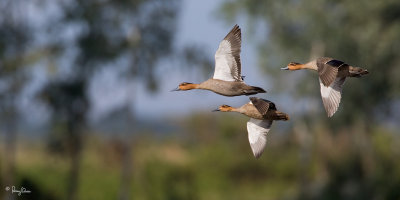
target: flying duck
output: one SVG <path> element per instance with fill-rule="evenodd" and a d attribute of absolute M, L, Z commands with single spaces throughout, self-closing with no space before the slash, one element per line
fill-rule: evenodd
<path fill-rule="evenodd" d="M 287 70 L 292 70 L 309 69 L 313 70 L 318 71 L 319 76 L 320 90 L 324 106 L 327 113 L 328 117 L 332 117 L 338 109 L 341 98 L 341 94 L 343 85 L 347 77 L 360 77 L 369 73 L 367 70 L 357 67 L 351 66 L 342 61 L 327 57 L 321 57 L 317 59 L 304 64 L 294 62 L 290 62 L 286 67 L 280 69 Z"/>
<path fill-rule="evenodd" d="M 177 88 L 171 91 L 183 91 L 187 90 L 196 89 L 209 90 L 221 95 L 228 96 L 252 95 L 259 93 L 266 93 L 266 91 L 260 87 L 250 86 L 245 83 L 241 74 L 241 63 L 240 59 L 241 45 L 241 30 L 237 24 L 232 29 L 220 43 L 218 49 L 215 54 L 215 69 L 213 77 L 199 84 L 190 83 L 186 82 L 181 83 Z"/>
<path fill-rule="evenodd" d="M 237 112 L 245 115 L 251 118 L 247 123 L 248 137 L 252 151 L 255 157 L 258 158 L 261 156 L 265 148 L 267 140 L 267 134 L 269 131 L 274 120 L 289 120 L 289 116 L 286 114 L 277 110 L 275 104 L 268 100 L 263 99 L 256 97 L 250 97 L 250 102 L 241 106 L 241 107 L 236 108 L 226 105 L 222 105 L 214 111 L 229 112 Z"/>

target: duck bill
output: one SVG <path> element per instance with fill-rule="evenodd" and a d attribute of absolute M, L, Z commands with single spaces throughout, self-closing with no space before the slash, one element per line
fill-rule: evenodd
<path fill-rule="evenodd" d="M 289 68 L 287 67 L 283 67 L 285 68 L 281 68 L 281 70 L 289 70 Z"/>
<path fill-rule="evenodd" d="M 221 110 L 218 108 L 213 110 L 212 111 L 212 112 L 216 112 Z"/>
<path fill-rule="evenodd" d="M 177 91 L 181 91 L 179 87 L 178 85 L 178 87 L 171 90 L 169 91 L 172 92 Z"/>

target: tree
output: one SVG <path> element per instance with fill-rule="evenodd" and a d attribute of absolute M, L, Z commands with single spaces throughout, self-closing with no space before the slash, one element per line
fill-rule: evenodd
<path fill-rule="evenodd" d="M 17 129 L 17 124 L 20 114 L 18 109 L 19 105 L 17 100 L 21 92 L 28 77 L 24 67 L 32 62 L 30 49 L 26 47 L 30 41 L 29 26 L 26 22 L 26 15 L 17 15 L 16 12 L 20 9 L 24 9 L 25 5 L 20 1 L 7 1 L 2 2 L 0 5 L 0 12 L 2 13 L 2 17 L 0 20 L 0 80 L 1 84 L 0 95 L 0 127 L 5 133 L 5 147 L 4 156 L 5 160 L 4 171 L 1 176 L 4 178 L 4 184 L 2 188 L 11 187 L 15 182 L 15 161 L 16 151 Z M 3 199 L 13 199 L 12 194 L 6 192 Z"/>
<path fill-rule="evenodd" d="M 356 121 L 365 122 L 372 120 L 377 122 L 381 119 L 386 119 L 395 116 L 392 107 L 398 103 L 400 85 L 398 79 L 400 72 L 396 67 L 400 61 L 399 56 L 400 41 L 397 39 L 400 34 L 399 21 L 400 4 L 396 1 L 390 0 L 375 2 L 371 2 L 364 0 L 355 2 L 351 1 L 341 1 L 337 2 L 328 0 L 320 1 L 314 0 L 296 1 L 231 1 L 224 3 L 221 8 L 226 18 L 231 19 L 243 13 L 252 21 L 258 21 L 254 24 L 266 26 L 268 32 L 262 43 L 258 44 L 260 64 L 266 72 L 276 75 L 276 86 L 285 85 L 279 88 L 282 92 L 296 92 L 301 97 L 314 97 L 319 98 L 319 87 L 314 74 L 297 74 L 296 83 L 287 79 L 291 74 L 278 71 L 281 66 L 286 66 L 290 61 L 305 62 L 319 56 L 328 56 L 343 60 L 350 64 L 366 68 L 371 73 L 361 80 L 348 80 L 348 85 L 344 86 L 343 97 L 339 112 L 340 119 L 336 119 L 337 124 L 349 126 Z"/>
<path fill-rule="evenodd" d="M 319 85 L 315 74 L 309 72 L 295 73 L 281 72 L 279 68 L 285 66 L 291 61 L 305 62 L 320 56 L 337 58 L 350 64 L 368 69 L 370 74 L 359 80 L 349 79 L 344 87 L 340 108 L 333 118 L 319 118 L 308 109 L 302 117 L 293 122 L 293 132 L 303 136 L 301 143 L 300 189 L 297 199 L 370 199 L 378 198 L 389 199 L 398 199 L 398 181 L 390 181 L 396 173 L 395 161 L 390 156 L 383 162 L 372 145 L 372 134 L 379 135 L 381 131 L 376 131 L 376 127 L 382 126 L 382 121 L 399 121 L 395 108 L 399 103 L 399 71 L 397 66 L 400 62 L 400 2 L 391 0 L 372 2 L 364 0 L 358 1 L 305 0 L 295 1 L 244 1 L 234 0 L 225 2 L 221 8 L 224 17 L 229 21 L 240 15 L 247 17 L 250 24 L 267 27 L 266 36 L 258 46 L 260 66 L 269 74 L 279 91 L 291 94 L 299 102 L 305 102 L 315 99 L 320 103 Z M 323 168 L 328 177 L 326 181 L 313 180 L 313 174 L 316 178 L 321 175 L 310 170 L 314 161 L 318 167 Z M 331 155 L 343 148 L 348 151 L 336 157 Z M 318 148 L 328 144 L 334 144 L 331 149 Z M 319 115 L 325 115 L 321 102 Z M 386 175 L 381 175 L 379 170 L 384 170 Z M 292 107 L 287 104 L 287 110 Z M 317 150 L 310 151 L 311 147 Z M 312 161 L 307 157 L 313 157 Z M 313 152 L 318 152 L 315 156 Z"/>
<path fill-rule="evenodd" d="M 88 87 L 94 75 L 100 68 L 109 67 L 121 70 L 121 79 L 140 79 L 146 82 L 150 90 L 155 90 L 157 86 L 154 70 L 157 65 L 157 61 L 172 54 L 172 44 L 174 33 L 176 29 L 176 18 L 179 8 L 179 1 L 175 0 L 162 1 L 158 0 L 143 1 L 136 0 L 101 1 L 95 0 L 70 0 L 56 5 L 62 12 L 59 19 L 49 21 L 48 27 L 50 34 L 47 45 L 54 46 L 58 50 L 52 55 L 59 69 L 67 66 L 69 74 L 56 73 L 41 92 L 41 98 L 52 109 L 54 125 L 58 125 L 66 128 L 64 133 L 59 134 L 60 137 L 53 137 L 55 144 L 61 144 L 66 141 L 65 148 L 71 157 L 71 165 L 70 180 L 68 186 L 68 199 L 76 199 L 82 147 L 84 143 L 83 138 L 83 128 L 87 122 L 87 112 L 90 108 L 90 100 L 88 96 Z M 120 199 L 129 199 L 129 183 L 131 171 L 130 136 L 124 140 L 125 150 L 122 166 Z M 73 29 L 74 33 L 66 43 L 63 33 Z M 135 92 L 132 88 L 129 95 L 131 100 Z"/>

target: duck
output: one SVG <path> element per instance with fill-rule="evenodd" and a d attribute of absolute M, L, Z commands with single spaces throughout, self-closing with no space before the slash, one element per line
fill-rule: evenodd
<path fill-rule="evenodd" d="M 289 115 L 285 113 L 278 111 L 274 103 L 268 100 L 256 97 L 250 97 L 250 102 L 247 103 L 237 108 L 232 107 L 228 105 L 222 105 L 212 111 L 229 112 L 235 112 L 240 113 L 251 118 L 247 123 L 248 139 L 254 156 L 257 160 L 262 154 L 266 146 L 267 138 L 267 134 L 269 131 L 274 120 L 282 120 L 284 121 L 289 120 Z"/>
<path fill-rule="evenodd" d="M 308 69 L 317 71 L 319 76 L 320 90 L 323 104 L 326 111 L 328 117 L 332 117 L 338 109 L 341 99 L 342 88 L 347 77 L 356 77 L 358 78 L 370 73 L 365 69 L 361 68 L 352 66 L 342 61 L 328 57 L 321 57 L 306 63 L 302 64 L 295 62 L 291 62 L 285 67 L 280 69 L 295 71 L 293 70 Z"/>
<path fill-rule="evenodd" d="M 185 91 L 195 89 L 209 90 L 220 95 L 231 97 L 234 96 L 249 95 L 253 95 L 259 93 L 267 93 L 263 88 L 254 86 L 247 85 L 243 80 L 244 76 L 241 75 L 241 62 L 240 58 L 241 46 L 241 31 L 240 27 L 236 24 L 220 43 L 218 48 L 215 54 L 215 69 L 213 77 L 203 82 L 198 84 L 187 82 L 180 83 L 176 89 L 170 91 Z"/>

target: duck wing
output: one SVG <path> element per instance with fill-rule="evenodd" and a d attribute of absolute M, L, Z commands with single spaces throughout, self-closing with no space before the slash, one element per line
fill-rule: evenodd
<path fill-rule="evenodd" d="M 252 118 L 247 122 L 247 124 L 248 136 L 250 145 L 253 153 L 256 158 L 259 158 L 263 152 L 265 148 L 267 140 L 267 134 L 269 131 L 273 121 L 271 120 L 260 120 Z"/>
<path fill-rule="evenodd" d="M 333 83 L 328 86 L 324 85 L 322 80 L 320 79 L 319 78 L 321 95 L 324 106 L 328 116 L 329 117 L 333 116 L 333 115 L 337 110 L 339 106 L 341 99 L 341 97 L 342 87 L 344 83 L 346 78 L 344 77 L 340 77 L 342 78 L 336 78 Z"/>
<path fill-rule="evenodd" d="M 347 65 L 347 64 L 342 61 L 333 59 L 331 58 L 322 58 L 317 61 L 317 62 L 319 77 L 322 82 L 324 85 L 325 86 L 329 86 L 334 82 L 336 78 L 340 67 Z"/>
<path fill-rule="evenodd" d="M 215 69 L 213 78 L 222 80 L 227 81 L 243 81 L 241 74 L 241 63 L 240 59 L 241 45 L 241 30 L 237 24 L 232 29 L 220 43 L 218 49 L 215 54 Z"/>
<path fill-rule="evenodd" d="M 276 107 L 274 103 L 268 100 L 263 99 L 256 97 L 251 97 L 249 98 L 251 102 L 261 114 L 261 115 L 265 115 L 269 110 L 276 110 Z"/>

